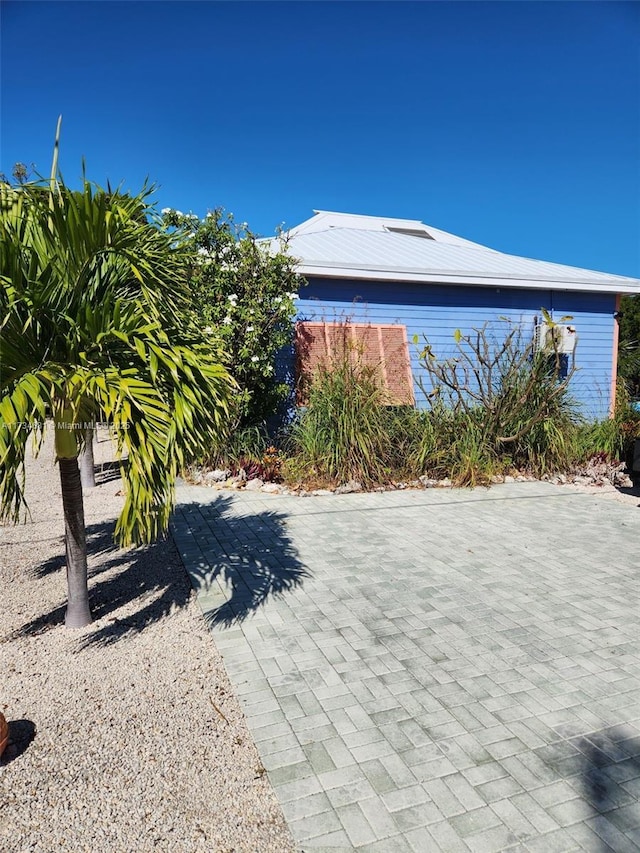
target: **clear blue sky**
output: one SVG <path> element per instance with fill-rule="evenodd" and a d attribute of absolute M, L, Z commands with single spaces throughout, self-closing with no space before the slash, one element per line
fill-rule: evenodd
<path fill-rule="evenodd" d="M 77 182 L 84 155 L 89 178 L 139 188 L 147 175 L 159 185 L 157 204 L 200 214 L 221 205 L 261 234 L 271 234 L 278 223 L 299 224 L 315 208 L 417 219 L 508 252 L 640 277 L 640 4 L 632 2 L 193 2 L 5 2 L 1 2 L 2 78 L 0 169 L 8 174 L 17 159 L 48 173 L 57 114 L 63 113 L 61 167 L 67 183 Z"/>

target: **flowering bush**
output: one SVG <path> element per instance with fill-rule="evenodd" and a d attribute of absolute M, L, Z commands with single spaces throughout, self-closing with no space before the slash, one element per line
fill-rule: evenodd
<path fill-rule="evenodd" d="M 177 228 L 184 238 L 195 309 L 205 332 L 221 337 L 229 357 L 229 368 L 240 389 L 237 399 L 237 427 L 263 423 L 276 412 L 280 404 L 290 392 L 290 385 L 276 374 L 276 357 L 280 350 L 291 343 L 296 299 L 302 280 L 295 272 L 295 260 L 287 254 L 286 240 L 280 234 L 278 251 L 270 250 L 269 241 L 259 241 L 245 223 L 236 226 L 232 216 L 218 209 L 207 214 L 204 219 L 167 208 L 162 211 L 164 225 Z"/>

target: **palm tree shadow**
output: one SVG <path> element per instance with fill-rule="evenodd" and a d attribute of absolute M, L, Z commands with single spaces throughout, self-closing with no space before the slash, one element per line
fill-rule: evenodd
<path fill-rule="evenodd" d="M 221 496 L 212 503 L 203 504 L 191 503 L 180 506 L 176 512 L 173 524 L 173 535 L 201 604 L 208 625 L 229 627 L 242 622 L 251 614 L 256 612 L 270 598 L 279 597 L 301 585 L 310 573 L 302 562 L 286 530 L 286 515 L 273 511 L 242 514 L 232 508 L 234 498 Z"/>
<path fill-rule="evenodd" d="M 178 608 L 185 606 L 192 594 L 179 557 L 170 537 L 145 547 L 121 549 L 113 542 L 115 520 L 87 526 L 87 543 L 89 566 L 89 592 L 91 609 L 94 621 L 79 638 L 80 649 L 92 645 L 107 645 L 144 630 L 147 626 Z M 14 631 L 7 639 L 41 634 L 64 623 L 65 603 L 31 620 Z M 64 557 L 53 557 L 34 569 L 36 578 L 65 567 Z"/>
<path fill-rule="evenodd" d="M 240 516 L 231 509 L 233 498 L 221 496 L 214 504 L 189 504 L 177 508 L 172 525 L 184 562 L 170 537 L 145 547 L 121 549 L 113 542 L 115 520 L 87 526 L 90 607 L 95 621 L 79 635 L 79 649 L 97 645 L 108 645 L 141 632 L 152 623 L 185 606 L 191 597 L 189 579 L 203 601 L 216 601 L 204 615 L 208 624 L 229 626 L 243 620 L 273 596 L 279 596 L 301 584 L 308 572 L 299 559 L 285 528 L 285 517 L 275 512 L 262 512 Z M 63 624 L 66 604 L 62 604 L 25 623 L 5 639 L 37 635 Z M 33 570 L 36 579 L 64 569 L 66 559 L 61 555 L 48 559 Z M 195 547 L 201 557 L 189 560 L 188 554 Z"/>
<path fill-rule="evenodd" d="M 88 559 L 89 564 L 89 577 L 107 569 L 95 565 L 97 559 L 110 552 L 116 552 L 118 548 L 113 539 L 114 522 L 105 524 L 88 526 L 86 530 Z M 53 556 L 31 570 L 35 578 L 39 579 L 66 568 L 66 558 L 64 553 L 60 553 Z M 61 537 L 61 549 L 64 551 L 64 537 Z"/>

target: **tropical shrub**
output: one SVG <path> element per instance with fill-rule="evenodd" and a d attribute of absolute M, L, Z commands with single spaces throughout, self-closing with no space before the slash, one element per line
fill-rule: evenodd
<path fill-rule="evenodd" d="M 455 337 L 455 355 L 439 360 L 427 339 L 420 352 L 420 359 L 429 381 L 420 383 L 433 415 L 436 431 L 449 428 L 452 418 L 459 434 L 449 446 L 459 448 L 455 456 L 465 467 L 467 459 L 475 459 L 479 468 L 488 474 L 497 461 L 539 474 L 567 464 L 571 455 L 567 439 L 574 431 L 579 420 L 575 403 L 569 393 L 569 384 L 575 369 L 553 346 L 550 352 L 536 351 L 532 340 L 526 340 L 519 326 L 507 323 L 505 334 L 501 337 L 488 324 L 465 335 L 457 331 Z"/>
<path fill-rule="evenodd" d="M 295 300 L 303 280 L 295 273 L 295 260 L 288 255 L 286 241 L 281 235 L 277 253 L 271 250 L 269 241 L 258 240 L 245 223 L 236 226 L 233 217 L 216 208 L 203 219 L 165 208 L 162 219 L 166 225 L 178 229 L 189 252 L 186 274 L 196 312 L 205 333 L 221 338 L 228 356 L 227 365 L 239 388 L 234 400 L 235 418 L 231 432 L 266 423 L 278 410 L 292 391 L 289 377 L 278 375 L 277 357 L 292 341 Z M 222 446 L 212 450 L 221 453 L 225 452 Z"/>
<path fill-rule="evenodd" d="M 286 474 L 289 479 L 314 480 L 340 483 L 355 480 L 366 486 L 387 481 L 390 473 L 388 462 L 391 444 L 385 392 L 377 369 L 347 354 L 332 364 L 321 366 L 308 392 L 308 403 L 292 424 L 287 444 L 289 458 L 286 464 Z"/>
<path fill-rule="evenodd" d="M 623 380 L 633 399 L 640 400 L 640 295 L 631 296 L 626 295 L 621 298 L 620 311 L 620 327 L 618 359 L 618 376 Z"/>

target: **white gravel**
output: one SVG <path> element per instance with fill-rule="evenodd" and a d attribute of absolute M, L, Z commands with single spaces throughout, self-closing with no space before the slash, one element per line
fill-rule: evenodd
<path fill-rule="evenodd" d="M 112 527 L 121 507 L 120 481 L 104 470 L 100 485 L 85 495 L 85 510 L 90 539 L 90 592 L 96 620 L 88 629 L 72 630 L 63 627 L 65 591 L 63 524 L 58 474 L 50 445 L 28 467 L 27 478 L 32 520 L 23 526 L 0 526 L 0 708 L 10 722 L 13 741 L 0 764 L 0 850 L 4 853 L 68 851 L 99 853 L 232 851 L 288 853 L 296 849 L 264 771 L 218 653 L 193 598 L 185 572 L 170 540 L 145 549 L 118 551 L 111 544 Z M 96 462 L 108 462 L 111 445 L 104 439 L 97 445 Z"/>

